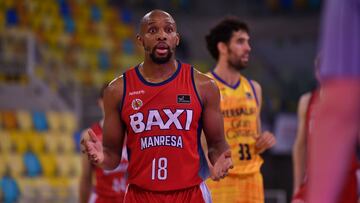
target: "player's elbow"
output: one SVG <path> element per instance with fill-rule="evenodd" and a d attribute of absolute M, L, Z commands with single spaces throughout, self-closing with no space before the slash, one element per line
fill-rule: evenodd
<path fill-rule="evenodd" d="M 121 157 L 121 152 L 123 151 L 119 150 L 123 148 L 122 147 L 118 145 L 114 142 L 110 141 L 105 141 L 104 139 L 104 142 L 102 144 L 104 153 L 111 154 L 113 156 L 118 155 L 120 153 L 119 157 L 120 155 Z"/>

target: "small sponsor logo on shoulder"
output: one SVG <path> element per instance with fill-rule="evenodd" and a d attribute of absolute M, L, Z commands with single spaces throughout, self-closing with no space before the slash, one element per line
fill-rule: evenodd
<path fill-rule="evenodd" d="M 190 103 L 191 101 L 190 95 L 177 95 L 177 103 Z"/>
<path fill-rule="evenodd" d="M 137 90 L 139 91 L 135 91 L 129 92 L 129 96 L 143 94 L 145 94 L 145 91 L 143 90 Z"/>

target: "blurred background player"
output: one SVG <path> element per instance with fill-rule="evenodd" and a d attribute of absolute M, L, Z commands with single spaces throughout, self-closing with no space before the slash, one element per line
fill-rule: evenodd
<path fill-rule="evenodd" d="M 360 0 L 328 0 L 325 4 L 321 44 L 322 55 L 320 73 L 320 77 L 322 92 L 319 101 L 319 106 L 314 121 L 313 137 L 311 135 L 310 144 L 309 186 L 308 203 L 329 203 L 338 202 L 341 191 L 343 187 L 353 154 L 355 153 L 358 140 L 360 117 L 360 59 L 359 55 L 360 51 Z"/>
<path fill-rule="evenodd" d="M 119 166 L 121 158 L 121 151 L 126 131 L 127 135 L 127 147 L 129 151 L 128 186 L 125 196 L 125 202 L 210 202 L 210 196 L 203 181 L 208 177 L 208 169 L 200 141 L 200 134 L 203 126 L 209 149 L 208 157 L 214 166 L 214 177 L 223 178 L 227 173 L 228 169 L 232 167 L 231 154 L 229 147 L 224 137 L 222 116 L 220 109 L 220 98 L 219 91 L 213 80 L 197 71 L 191 65 L 175 60 L 175 51 L 180 39 L 176 24 L 171 15 L 161 10 L 153 10 L 142 17 L 140 24 L 140 31 L 137 37 L 138 41 L 144 48 L 144 62 L 125 72 L 122 77 L 116 78 L 105 90 L 104 99 L 105 115 L 103 144 L 95 137 L 93 131 L 89 131 L 90 138 L 85 143 L 86 151 L 91 158 L 92 162 L 105 169 L 113 169 Z"/>
<path fill-rule="evenodd" d="M 233 17 L 227 17 L 210 30 L 210 32 L 206 37 L 207 47 L 210 53 L 217 62 L 216 66 L 212 72 L 207 74 L 214 79 L 219 87 L 221 96 L 221 110 L 224 117 L 224 123 L 226 140 L 230 145 L 234 164 L 234 168 L 229 171 L 229 175 L 223 180 L 219 182 L 209 181 L 207 183 L 211 191 L 214 202 L 264 202 L 264 193 L 262 176 L 260 172 L 260 168 L 263 162 L 260 153 L 273 146 L 276 141 L 274 135 L 267 131 L 261 134 L 260 113 L 262 97 L 261 88 L 257 81 L 250 80 L 243 76 L 240 71 L 247 67 L 248 61 L 251 48 L 249 42 L 250 39 L 248 26 L 244 23 Z"/>
<path fill-rule="evenodd" d="M 309 136 L 314 135 L 311 133 L 312 129 L 317 128 L 313 124 L 314 115 L 316 114 L 316 110 L 318 106 L 318 100 L 321 94 L 321 89 L 319 87 L 314 90 L 306 93 L 302 95 L 299 101 L 298 108 L 298 125 L 297 134 L 293 149 L 293 167 L 294 173 L 293 180 L 294 182 L 292 203 L 298 203 L 305 202 L 307 190 L 308 174 L 307 175 L 308 163 L 307 159 L 309 154 L 308 148 Z M 347 176 L 345 186 L 342 190 L 341 197 L 338 202 L 349 203 L 357 201 L 357 179 L 356 175 L 357 165 L 357 161 L 356 154 L 353 154 L 352 162 L 349 164 L 351 165 L 349 171 L 346 172 Z M 315 74 L 317 81 L 319 78 L 319 56 L 315 62 Z"/>
<path fill-rule="evenodd" d="M 127 184 L 127 177 L 126 172 L 128 163 L 127 159 L 126 148 L 125 145 L 122 152 L 122 157 L 121 166 L 115 171 L 107 172 L 91 163 L 88 157 L 84 153 L 82 160 L 82 172 L 80 178 L 80 184 L 79 197 L 81 203 L 105 203 L 107 202 L 122 203 L 123 201 Z M 104 116 L 104 107 L 103 101 L 104 91 L 108 84 L 106 83 L 101 88 L 98 100 L 98 105 L 101 110 L 103 116 L 101 120 L 95 123 L 90 127 L 94 132 L 99 139 L 102 140 Z M 81 136 L 87 136 L 88 130 L 84 130 Z M 95 183 L 93 183 L 93 176 L 95 172 Z"/>

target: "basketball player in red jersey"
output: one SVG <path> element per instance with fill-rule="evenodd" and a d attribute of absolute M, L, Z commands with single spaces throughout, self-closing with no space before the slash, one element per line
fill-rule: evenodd
<path fill-rule="evenodd" d="M 309 141 L 309 136 L 313 136 L 312 129 L 316 128 L 313 123 L 314 117 L 318 105 L 320 94 L 320 88 L 316 89 L 301 96 L 298 106 L 298 126 L 297 135 L 293 149 L 294 187 L 294 192 L 292 200 L 292 203 L 304 203 L 306 198 L 308 180 L 307 173 L 308 163 L 307 158 L 309 153 L 308 146 Z M 357 179 L 356 175 L 357 165 L 357 161 L 356 154 L 353 154 L 352 160 L 349 171 L 347 173 L 346 183 L 342 191 L 341 196 L 337 202 L 344 203 L 353 203 L 357 202 Z M 319 57 L 315 62 L 315 67 L 316 77 L 319 81 Z"/>
<path fill-rule="evenodd" d="M 126 153 L 126 149 L 124 146 L 121 163 L 117 169 L 113 171 L 109 172 L 106 171 L 101 168 L 96 166 L 89 161 L 87 157 L 82 158 L 82 173 L 80 179 L 80 184 L 79 197 L 81 203 L 122 203 L 124 198 L 127 182 L 126 171 L 128 164 Z M 102 140 L 102 128 L 104 120 L 103 119 L 93 124 L 90 129 L 94 132 L 99 140 Z M 107 84 L 101 88 L 100 93 L 98 100 L 98 105 L 100 108 L 104 118 L 104 112 L 103 101 L 104 91 L 107 86 Z M 92 184 L 93 177 L 95 171 L 95 184 L 93 189 L 93 182 Z M 87 129 L 82 133 L 83 137 L 87 135 Z"/>
<path fill-rule="evenodd" d="M 129 185 L 125 197 L 125 202 L 210 202 L 209 194 L 203 182 L 209 175 L 206 159 L 201 147 L 200 136 L 202 128 L 204 130 L 209 149 L 208 158 L 214 166 L 215 174 L 219 179 L 226 176 L 228 169 L 232 167 L 231 153 L 224 137 L 224 125 L 219 103 L 221 98 L 215 82 L 210 78 L 194 69 L 191 65 L 175 60 L 175 49 L 180 39 L 174 19 L 166 12 L 159 10 L 155 10 L 145 14 L 140 23 L 140 32 L 137 36 L 138 42 L 144 47 L 145 55 L 144 62 L 129 70 L 120 77 L 115 79 L 106 89 L 104 99 L 105 115 L 103 145 L 94 135 L 93 131 L 89 130 L 89 138 L 85 143 L 85 148 L 92 161 L 99 166 L 106 169 L 113 169 L 119 165 L 121 158 L 121 147 L 124 140 L 125 132 L 127 133 L 127 143 L 129 161 L 128 176 Z"/>

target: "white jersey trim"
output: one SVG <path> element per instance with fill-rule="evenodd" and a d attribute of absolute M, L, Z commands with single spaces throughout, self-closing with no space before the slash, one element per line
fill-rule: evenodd
<path fill-rule="evenodd" d="M 212 203 L 211 194 L 206 184 L 204 183 L 206 182 L 202 182 L 199 186 L 200 186 L 200 189 L 202 193 L 203 198 L 205 203 Z"/>
<path fill-rule="evenodd" d="M 98 195 L 94 192 L 96 191 L 93 191 L 90 196 L 89 201 L 88 199 L 88 203 L 95 203 L 98 197 Z"/>

